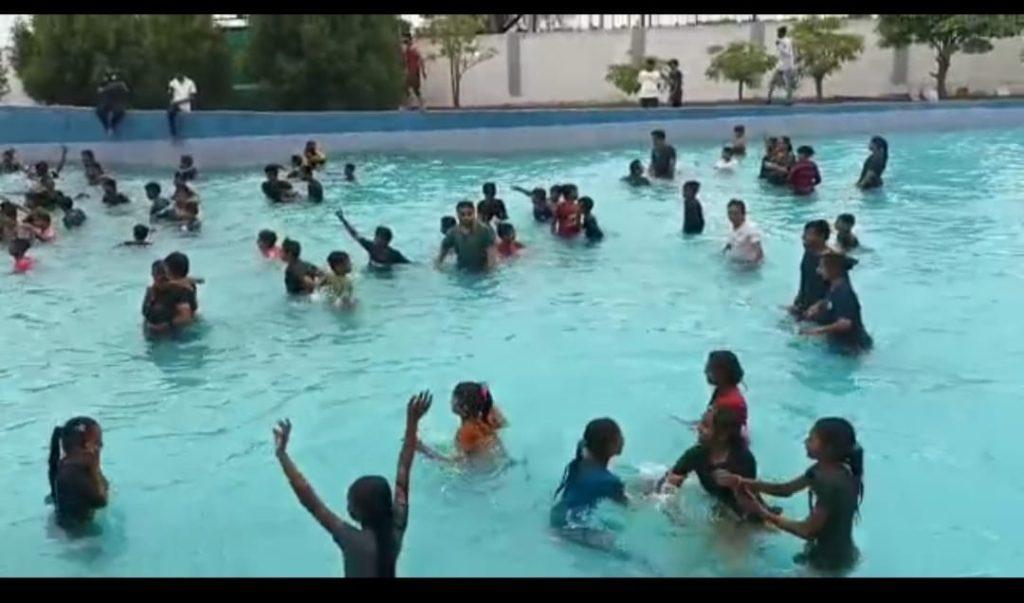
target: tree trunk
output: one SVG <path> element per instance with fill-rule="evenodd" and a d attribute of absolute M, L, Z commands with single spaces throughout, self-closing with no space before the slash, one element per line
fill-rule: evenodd
<path fill-rule="evenodd" d="M 453 106 L 456 108 L 460 108 L 460 85 L 461 75 L 458 63 L 459 59 L 456 57 L 449 57 L 450 75 L 450 80 Z"/>
<path fill-rule="evenodd" d="M 738 85 L 738 100 L 742 102 L 743 100 L 744 83 L 741 80 Z"/>
<path fill-rule="evenodd" d="M 946 81 L 951 61 L 951 53 L 941 50 L 937 54 L 936 60 L 937 66 L 937 71 L 933 75 L 936 81 L 936 87 L 939 99 L 947 99 L 947 94 Z"/>
<path fill-rule="evenodd" d="M 823 82 L 824 76 L 815 76 L 814 79 L 817 102 L 821 102 L 823 99 Z"/>

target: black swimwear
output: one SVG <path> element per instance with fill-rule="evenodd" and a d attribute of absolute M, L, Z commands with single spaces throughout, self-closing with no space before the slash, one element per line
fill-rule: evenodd
<path fill-rule="evenodd" d="M 82 463 L 65 460 L 60 463 L 54 478 L 54 502 L 58 524 L 65 528 L 78 526 L 91 520 L 94 514 L 95 509 L 104 507 L 106 503 L 105 499 L 97 490 L 88 467 Z"/>
<path fill-rule="evenodd" d="M 179 179 L 185 182 L 191 181 L 196 179 L 198 172 L 197 168 L 194 166 L 183 170 L 177 170 L 175 174 L 176 179 Z"/>
<path fill-rule="evenodd" d="M 306 277 L 315 276 L 321 272 L 317 267 L 307 262 L 300 260 L 290 262 L 286 269 L 284 278 L 286 290 L 289 294 L 296 295 L 308 294 L 312 292 L 307 289 L 305 281 Z"/>
<path fill-rule="evenodd" d="M 858 507 L 860 492 L 860 482 L 845 466 L 837 469 L 825 469 L 816 464 L 805 473 L 805 477 L 810 483 L 809 501 L 812 507 L 820 503 L 827 512 L 826 521 L 818 535 L 807 544 L 804 557 L 811 565 L 820 569 L 833 571 L 847 568 L 855 562 L 858 556 L 858 552 L 852 538 L 853 523 Z"/>
<path fill-rule="evenodd" d="M 870 348 L 873 343 L 863 324 L 859 300 L 848 280 L 845 280 L 829 290 L 825 295 L 826 309 L 817 319 L 818 324 L 825 325 L 832 325 L 840 319 L 848 319 L 853 325 L 847 332 L 831 334 L 829 338 L 830 342 L 844 350 L 853 352 Z"/>
<path fill-rule="evenodd" d="M 282 180 L 270 181 L 269 180 L 263 182 L 261 186 L 262 191 L 266 197 L 275 203 L 284 203 L 285 193 L 292 190 L 291 184 Z"/>
<path fill-rule="evenodd" d="M 705 226 L 701 203 L 696 199 L 684 199 L 684 215 L 683 232 L 686 234 L 701 234 Z"/>
<path fill-rule="evenodd" d="M 817 272 L 820 260 L 820 254 L 805 249 L 800 265 L 800 277 L 798 293 L 794 302 L 796 309 L 802 313 L 819 301 L 823 299 L 828 291 L 828 282 Z"/>
<path fill-rule="evenodd" d="M 859 181 L 863 181 L 868 172 L 873 172 L 874 177 L 868 180 L 868 182 L 862 185 L 862 188 L 867 189 L 877 188 L 883 185 L 882 175 L 886 167 L 886 160 L 873 152 L 865 161 L 863 165 L 861 175 Z"/>
<path fill-rule="evenodd" d="M 604 235 L 598 224 L 596 217 L 591 214 L 584 215 L 582 226 L 586 238 L 590 241 L 599 241 L 603 239 Z"/>
<path fill-rule="evenodd" d="M 406 258 L 400 252 L 389 246 L 385 247 L 383 250 L 379 250 L 372 241 L 364 238 L 359 238 L 358 242 L 370 256 L 370 261 L 371 267 L 389 267 L 395 264 L 407 264 L 411 262 Z"/>
<path fill-rule="evenodd" d="M 63 221 L 64 226 L 69 229 L 81 226 L 86 221 L 86 215 L 83 210 L 77 208 L 73 208 L 64 214 Z"/>
<path fill-rule="evenodd" d="M 669 170 L 676 158 L 676 149 L 671 145 L 666 145 L 652 149 L 650 161 L 653 176 L 657 178 L 670 179 L 675 175 Z"/>
<path fill-rule="evenodd" d="M 480 221 L 487 223 L 491 221 L 494 216 L 503 221 L 508 220 L 508 214 L 503 200 L 496 198 L 488 200 L 481 200 L 477 206 L 477 211 Z"/>
<path fill-rule="evenodd" d="M 109 206 L 113 206 L 129 204 L 130 200 L 122 193 L 115 193 L 113 194 L 105 194 L 102 199 L 102 204 Z"/>
<path fill-rule="evenodd" d="M 741 517 L 745 517 L 746 513 L 739 505 L 732 489 L 718 485 L 714 478 L 713 473 L 718 470 L 724 470 L 730 473 L 749 479 L 756 479 L 757 471 L 756 459 L 746 446 L 742 446 L 730 451 L 725 461 L 718 463 L 712 463 L 710 457 L 710 451 L 706 446 L 699 444 L 689 449 L 678 459 L 671 472 L 676 475 L 684 475 L 695 472 L 704 490 Z"/>

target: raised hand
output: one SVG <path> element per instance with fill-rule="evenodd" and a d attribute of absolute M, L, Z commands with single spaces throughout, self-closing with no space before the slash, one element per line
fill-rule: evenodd
<path fill-rule="evenodd" d="M 407 424 L 417 424 L 422 417 L 427 413 L 431 406 L 433 398 L 431 394 L 427 389 L 411 397 L 407 406 Z"/>
<path fill-rule="evenodd" d="M 275 452 L 278 454 L 286 453 L 286 449 L 288 444 L 292 427 L 290 420 L 286 419 L 279 421 L 277 426 L 273 431 L 275 446 Z"/>

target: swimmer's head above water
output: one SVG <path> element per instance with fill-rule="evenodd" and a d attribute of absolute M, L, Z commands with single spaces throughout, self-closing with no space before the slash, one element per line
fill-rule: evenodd
<path fill-rule="evenodd" d="M 797 155 L 799 159 L 804 160 L 809 159 L 815 155 L 813 147 L 807 145 L 802 145 L 797 150 Z"/>
<path fill-rule="evenodd" d="M 267 229 L 259 231 L 257 238 L 257 247 L 265 256 L 272 251 L 276 246 L 277 240 L 277 233 Z"/>
<path fill-rule="evenodd" d="M 854 427 L 846 419 L 835 417 L 821 418 L 814 424 L 805 441 L 805 446 L 808 457 L 814 460 L 842 465 L 847 467 L 852 475 L 857 478 L 859 487 L 859 499 L 863 498 L 864 489 L 863 482 L 864 469 L 863 450 L 857 441 Z"/>
<path fill-rule="evenodd" d="M 443 216 L 440 220 L 440 230 L 442 234 L 446 234 L 449 230 L 457 225 L 457 221 L 455 217 L 451 216 Z"/>
<path fill-rule="evenodd" d="M 509 222 L 502 222 L 497 225 L 496 232 L 498 238 L 502 241 L 509 243 L 514 242 L 516 238 L 516 232 L 514 226 Z"/>
<path fill-rule="evenodd" d="M 145 243 L 150 233 L 149 227 L 143 224 L 136 224 L 133 228 L 133 236 L 134 242 L 139 243 Z"/>
<path fill-rule="evenodd" d="M 803 243 L 805 248 L 815 250 L 820 250 L 824 248 L 830 236 L 830 228 L 827 221 L 819 219 L 810 221 L 805 224 L 803 235 Z"/>
<path fill-rule="evenodd" d="M 102 429 L 97 421 L 89 417 L 79 416 L 71 419 L 62 426 L 55 427 L 51 436 L 50 449 L 48 461 L 48 476 L 51 488 L 51 497 L 55 497 L 55 482 L 62 453 L 67 456 L 85 453 L 86 454 L 98 455 L 103 447 Z"/>
<path fill-rule="evenodd" d="M 451 400 L 452 412 L 463 419 L 470 419 L 474 418 L 486 421 L 492 410 L 494 402 L 489 389 L 484 383 L 474 382 L 460 382 L 453 390 Z"/>
<path fill-rule="evenodd" d="M 164 263 L 168 277 L 171 279 L 183 279 L 188 277 L 190 266 L 189 257 L 181 252 L 172 252 L 164 259 Z"/>
<path fill-rule="evenodd" d="M 737 356 L 730 350 L 717 350 L 709 353 L 705 368 L 705 375 L 708 383 L 717 387 L 735 387 L 742 382 L 744 372 Z"/>
<path fill-rule="evenodd" d="M 746 207 L 744 201 L 737 199 L 731 199 L 727 205 L 727 215 L 730 222 L 735 229 L 742 225 L 746 218 Z"/>
<path fill-rule="evenodd" d="M 108 177 L 104 177 L 101 181 L 101 186 L 104 194 L 116 194 L 118 191 L 117 186 L 117 182 L 112 178 Z"/>
<path fill-rule="evenodd" d="M 707 446 L 721 447 L 731 449 L 745 447 L 747 441 L 743 434 L 744 423 L 741 414 L 733 407 L 717 407 L 705 414 L 698 426 L 698 438 L 700 443 Z"/>
<path fill-rule="evenodd" d="M 591 214 L 594 207 L 594 203 L 593 199 L 588 196 L 585 196 L 579 199 L 580 210 L 583 215 L 586 216 Z"/>
<path fill-rule="evenodd" d="M 730 146 L 724 146 L 721 153 L 721 158 L 726 161 L 730 161 L 733 158 L 734 154 L 733 148 Z"/>
<path fill-rule="evenodd" d="M 392 491 L 386 479 L 381 476 L 364 476 L 359 478 L 350 486 L 347 497 L 349 515 L 365 529 L 369 530 L 374 534 L 377 547 L 377 577 L 394 577 L 397 554 L 395 544 L 393 520 L 394 516 Z"/>
<path fill-rule="evenodd" d="M 624 448 L 624 437 L 617 423 L 612 418 L 601 418 L 590 421 L 586 426 L 582 440 L 578 443 L 574 459 L 566 466 L 561 483 L 555 492 L 556 496 L 574 482 L 584 459 L 588 459 L 602 467 L 606 467 L 613 457 L 621 454 Z"/>
<path fill-rule="evenodd" d="M 700 188 L 700 183 L 697 181 L 692 180 L 684 182 L 682 189 L 682 192 L 684 199 L 694 199 L 699 192 Z"/>
<path fill-rule="evenodd" d="M 282 259 L 287 262 L 299 261 L 301 254 L 301 246 L 299 242 L 287 238 L 281 243 Z"/>
<path fill-rule="evenodd" d="M 465 228 L 471 228 L 476 221 L 476 209 L 472 202 L 463 200 L 456 204 L 456 214 L 458 219 L 459 225 Z"/>
<path fill-rule="evenodd" d="M 350 256 L 345 251 L 333 251 L 328 255 L 327 260 L 328 265 L 334 274 L 339 275 L 346 275 L 350 273 L 352 269 Z"/>
<path fill-rule="evenodd" d="M 629 163 L 629 172 L 630 176 L 636 177 L 640 177 L 644 175 L 644 167 L 642 163 L 639 159 L 635 159 Z"/>
<path fill-rule="evenodd" d="M 265 166 L 264 171 L 267 180 L 274 181 L 278 179 L 279 173 L 279 166 L 275 164 L 269 164 Z"/>
<path fill-rule="evenodd" d="M 355 176 L 356 166 L 351 163 L 346 163 L 344 167 L 344 176 L 345 180 L 350 182 L 355 180 Z"/>
<path fill-rule="evenodd" d="M 301 168 L 304 164 L 304 160 L 302 156 L 297 154 L 293 154 L 290 159 L 290 161 L 292 168 L 297 170 Z"/>
<path fill-rule="evenodd" d="M 161 187 L 157 182 L 151 181 L 146 184 L 144 188 L 146 195 L 148 199 L 153 200 L 159 198 L 161 191 Z"/>
<path fill-rule="evenodd" d="M 379 247 L 388 247 L 393 238 L 393 234 L 390 228 L 383 226 L 379 226 L 375 229 L 374 240 L 374 244 Z"/>
<path fill-rule="evenodd" d="M 495 198 L 497 193 L 497 188 L 495 183 L 491 182 L 487 182 L 482 185 L 482 192 L 485 199 L 489 200 Z"/>

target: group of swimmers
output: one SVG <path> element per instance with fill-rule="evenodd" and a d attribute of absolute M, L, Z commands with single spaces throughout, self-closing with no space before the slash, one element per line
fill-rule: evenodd
<path fill-rule="evenodd" d="M 608 469 L 609 461 L 624 451 L 624 435 L 614 419 L 600 418 L 589 422 L 556 490 L 550 514 L 550 528 L 572 541 L 602 548 L 614 547 L 612 533 L 594 524 L 593 513 L 604 500 L 628 506 L 675 491 L 692 472 L 723 514 L 743 523 L 774 526 L 809 542 L 797 560 L 827 572 L 849 568 L 858 556 L 851 532 L 863 490 L 863 454 L 851 424 L 842 418 L 823 418 L 813 425 L 804 444 L 813 464 L 803 475 L 785 483 L 758 482 L 756 460 L 750 448 L 747 403 L 739 388 L 744 372 L 734 353 L 723 350 L 710 353 L 704 372 L 714 389 L 707 410 L 696 424 L 697 440 L 659 479 L 627 484 Z M 477 465 L 508 457 L 498 433 L 509 424 L 485 383 L 463 382 L 453 389 L 450 408 L 460 418 L 453 454 L 445 454 L 418 439 L 418 423 L 433 403 L 431 393 L 423 392 L 410 398 L 394 489 L 380 476 L 361 476 L 348 490 L 348 509 L 358 528 L 335 515 L 318 497 L 287 454 L 292 425 L 284 419 L 274 431 L 275 453 L 299 501 L 331 535 L 344 554 L 346 576 L 393 577 L 408 518 L 409 476 L 416 452 L 438 462 Z M 846 254 L 858 247 L 852 214 L 841 214 L 835 222 L 836 248 L 828 247 L 831 227 L 824 219 L 806 223 L 799 290 L 788 310 L 795 318 L 817 322 L 802 332 L 826 336 L 848 350 L 871 346 L 848 275 L 856 260 Z M 78 416 L 52 432 L 48 474 L 58 523 L 71 531 L 90 521 L 95 510 L 107 505 L 109 485 L 101 470 L 102 431 L 97 421 Z M 453 250 L 461 270 L 479 271 L 494 267 L 500 257 L 513 257 L 521 248 L 494 183 L 485 183 L 481 202 L 459 201 L 455 216 L 441 218 L 443 238 L 435 264 L 439 266 Z M 142 308 L 147 333 L 158 334 L 185 328 L 196 319 L 198 279 L 190 277 L 188 256 L 176 251 L 154 264 Z M 354 307 L 350 256 L 341 250 L 328 254 L 326 271 L 302 260 L 300 244 L 263 229 L 256 240 L 263 256 L 284 262 L 286 291 L 299 295 L 322 289 L 343 308 Z M 531 198 L 535 221 L 548 223 L 556 236 L 600 241 L 603 235 L 593 214 L 593 201 L 570 183 L 548 189 L 512 187 Z M 65 196 L 52 185 L 65 163 L 66 148 L 56 169 L 41 161 L 33 170 L 37 183 L 24 208 L 4 200 L 2 234 L 14 233 L 12 250 L 29 236 L 46 241 L 48 222 L 30 214 L 39 208 L 63 207 Z M 146 184 L 153 219 L 178 220 L 186 231 L 198 215 L 198 197 L 187 183 L 196 177 L 194 162 L 184 156 L 175 177 L 175 196 L 165 201 L 157 183 Z M 273 203 L 299 200 L 288 179 L 307 181 L 308 199 L 317 203 L 315 173 L 327 160 L 312 140 L 285 180 L 279 178 L 280 165 L 268 166 L 263 192 Z M 732 232 L 724 253 L 736 260 L 756 265 L 763 260 L 759 231 L 746 217 L 745 203 L 735 198 L 727 206 Z M 649 170 L 634 160 L 624 181 L 635 187 L 675 176 L 676 153 L 662 131 L 655 131 Z M 385 269 L 410 261 L 391 245 L 392 231 L 378 226 L 372 240 L 363 238 L 341 210 L 335 212 L 347 233 L 368 253 L 371 269 Z M 880 187 L 888 153 L 887 142 L 874 136 L 858 185 L 862 188 Z M 811 512 L 802 522 L 789 519 L 765 502 L 762 495 L 785 497 L 808 489 Z M 684 233 L 700 234 L 705 226 L 697 181 L 683 183 Z M 105 205 L 116 206 L 128 202 L 88 151 L 82 154 L 88 181 L 103 186 Z M 771 141 L 762 169 L 766 179 L 785 163 L 790 143 L 785 137 Z M 745 131 L 737 126 L 728 161 L 745 151 Z M 145 245 L 149 227 L 137 225 L 130 245 Z M 8 221 L 10 206 L 30 213 L 21 223 Z M 786 183 L 805 182 L 805 176 L 792 177 L 797 160 L 788 167 Z M 4 153 L 2 170 L 12 173 L 13 153 Z M 346 180 L 355 181 L 355 168 L 350 164 L 345 168 Z"/>
<path fill-rule="evenodd" d="M 823 418 L 813 424 L 804 443 L 812 465 L 795 479 L 780 483 L 758 480 L 757 463 L 750 445 L 747 402 L 739 388 L 745 374 L 736 355 L 726 350 L 710 352 L 705 368 L 706 379 L 713 388 L 710 402 L 699 420 L 683 422 L 696 427 L 697 439 L 659 478 L 637 477 L 628 484 L 609 469 L 610 460 L 623 453 L 626 438 L 615 420 L 605 417 L 589 421 L 556 489 L 549 515 L 549 529 L 569 541 L 604 550 L 616 550 L 615 534 L 594 515 L 607 502 L 628 507 L 647 505 L 659 507 L 672 520 L 678 505 L 673 502 L 684 481 L 692 474 L 712 500 L 718 518 L 755 528 L 776 528 L 806 540 L 806 547 L 794 560 L 826 573 L 850 570 L 860 555 L 853 541 L 853 526 L 864 491 L 863 452 L 852 425 L 843 418 Z M 510 460 L 499 434 L 509 424 L 485 382 L 461 382 L 452 390 L 451 409 L 461 422 L 453 437 L 453 452 L 446 454 L 421 441 L 417 425 L 430 408 L 434 397 L 427 390 L 412 397 L 407 404 L 406 421 L 393 492 L 385 476 L 369 475 L 356 479 L 348 489 L 347 511 L 357 525 L 350 524 L 322 501 L 288 454 L 293 425 L 286 419 L 279 422 L 273 432 L 275 454 L 296 497 L 342 550 L 346 577 L 393 577 L 408 520 L 411 468 L 416 452 L 431 460 L 478 472 Z M 90 524 L 96 510 L 109 504 L 109 486 L 99 464 L 103 441 L 100 423 L 89 417 L 75 417 L 52 432 L 49 460 L 49 481 L 58 524 L 73 534 Z M 810 513 L 802 520 L 787 518 L 779 507 L 769 505 L 762 496 L 786 497 L 807 490 Z"/>

